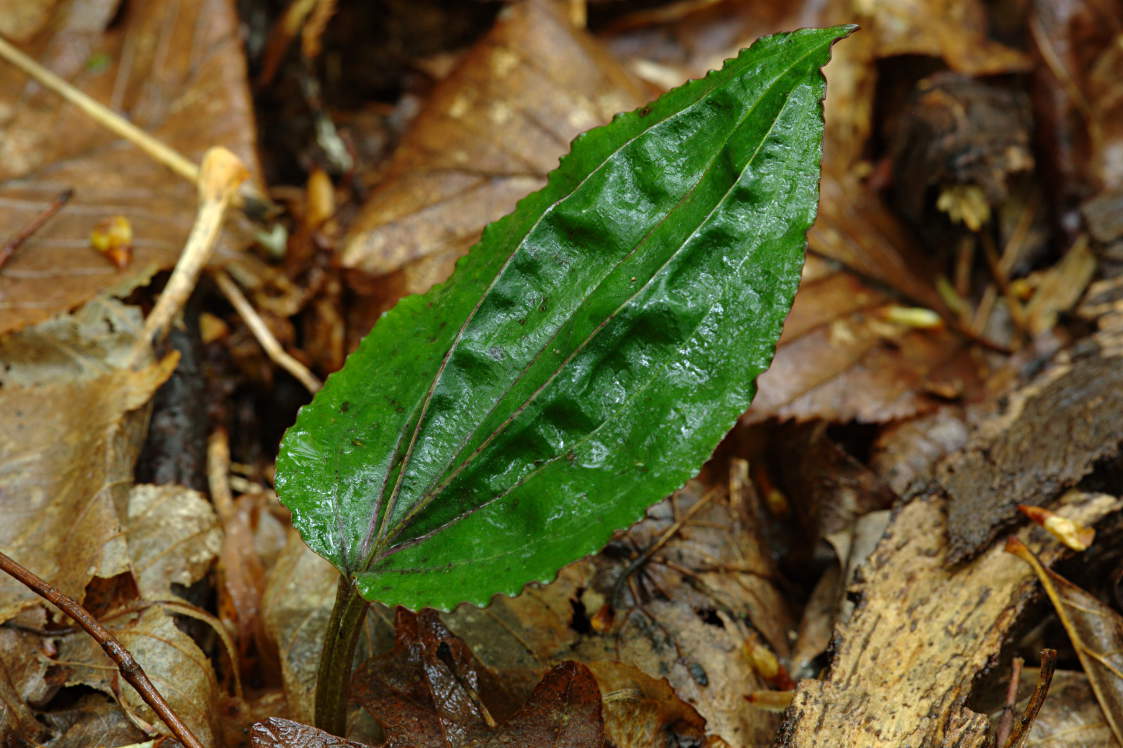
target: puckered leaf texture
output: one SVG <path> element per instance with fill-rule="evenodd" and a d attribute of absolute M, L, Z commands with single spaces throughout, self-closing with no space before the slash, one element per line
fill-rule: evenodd
<path fill-rule="evenodd" d="M 516 593 L 526 582 L 550 579 L 562 565 L 602 547 L 612 532 L 637 520 L 648 505 L 681 486 L 699 467 L 753 399 L 755 378 L 768 366 L 798 284 L 807 230 L 816 214 L 822 134 L 823 75 L 831 44 L 852 28 L 806 29 L 762 39 L 714 72 L 578 138 L 542 190 L 524 199 L 513 213 L 489 226 L 449 281 L 423 295 L 406 298 L 384 316 L 286 433 L 277 462 L 277 489 L 308 545 L 356 581 L 364 597 L 395 606 L 449 608 L 463 601 L 483 604 L 495 593 Z"/>

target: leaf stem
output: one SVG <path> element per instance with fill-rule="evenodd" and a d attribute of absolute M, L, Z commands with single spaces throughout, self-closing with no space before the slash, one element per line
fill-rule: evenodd
<path fill-rule="evenodd" d="M 368 606 L 350 578 L 341 575 L 334 606 L 326 629 L 317 678 L 315 698 L 315 726 L 340 737 L 345 737 L 349 688 L 354 652 Z"/>

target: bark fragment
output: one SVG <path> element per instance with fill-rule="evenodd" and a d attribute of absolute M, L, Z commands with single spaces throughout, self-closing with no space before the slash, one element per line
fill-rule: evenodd
<path fill-rule="evenodd" d="M 950 497 L 948 512 L 949 561 L 959 563 L 978 554 L 1015 521 L 1017 503 L 1044 505 L 1092 471 L 1096 461 L 1116 453 L 1123 438 L 1123 362 L 1123 330 L 1106 330 L 1082 341 L 1061 355 L 1040 376 L 1010 397 L 1003 410 L 984 421 L 963 450 L 941 464 L 936 479 Z"/>
<path fill-rule="evenodd" d="M 1024 565 L 997 545 L 969 564 L 949 568 L 944 530 L 946 499 L 932 492 L 899 509 L 864 571 L 864 580 L 850 590 L 863 596 L 849 623 L 835 630 L 835 653 L 827 679 L 801 682 L 776 744 L 780 746 L 862 746 L 866 748 L 912 746 L 984 746 L 988 738 L 986 718 L 965 708 L 976 675 L 994 665 L 1006 637 L 1022 609 L 1037 595 L 1034 577 Z M 1089 524 L 1123 507 L 1123 499 L 1106 495 L 1071 492 L 1057 511 L 1072 519 Z M 1024 528 L 1018 535 L 1049 564 L 1064 551 L 1039 528 Z"/>

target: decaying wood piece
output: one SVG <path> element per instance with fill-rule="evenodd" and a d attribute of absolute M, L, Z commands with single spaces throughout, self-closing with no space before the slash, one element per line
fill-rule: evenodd
<path fill-rule="evenodd" d="M 1108 329 L 1083 340 L 1064 353 L 1031 383 L 1009 397 L 1003 410 L 982 423 L 963 450 L 946 460 L 937 470 L 937 479 L 950 498 L 948 507 L 949 561 L 956 564 L 981 552 L 1005 529 L 1017 522 L 1017 503 L 1044 505 L 1092 471 L 1096 462 L 1117 452 L 1123 436 L 1123 329 Z"/>
<path fill-rule="evenodd" d="M 969 564 L 949 566 L 945 524 L 947 501 L 938 491 L 916 499 L 898 510 L 853 591 L 862 596 L 850 620 L 836 629 L 834 657 L 826 680 L 801 681 L 776 745 L 787 748 L 839 746 L 888 747 L 954 746 L 961 748 L 985 745 L 988 737 L 987 719 L 964 707 L 977 674 L 994 664 L 1009 630 L 1024 607 L 1038 595 L 1035 579 L 1024 563 L 995 545 Z M 1123 498 L 1075 492 L 1067 493 L 1055 509 L 1064 516 L 1090 524 L 1123 507 Z M 1024 527 L 1017 535 L 1048 564 L 1065 551 L 1040 528 Z"/>

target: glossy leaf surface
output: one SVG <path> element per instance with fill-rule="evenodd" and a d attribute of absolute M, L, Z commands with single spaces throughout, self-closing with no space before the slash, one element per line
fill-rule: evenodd
<path fill-rule="evenodd" d="M 768 366 L 798 283 L 806 237 L 817 207 L 824 84 L 820 70 L 832 45 L 849 28 L 803 30 L 762 39 L 717 71 L 580 137 L 541 190 L 522 200 L 515 212 L 491 225 L 448 282 L 423 295 L 406 298 L 386 314 L 285 435 L 277 465 L 277 489 L 308 545 L 356 580 L 363 596 L 389 604 L 447 609 L 463 600 L 483 604 L 495 593 L 516 593 L 526 582 L 550 579 L 563 564 L 600 548 L 614 531 L 638 519 L 645 507 L 682 485 L 700 466 L 752 399 L 756 377 Z"/>

